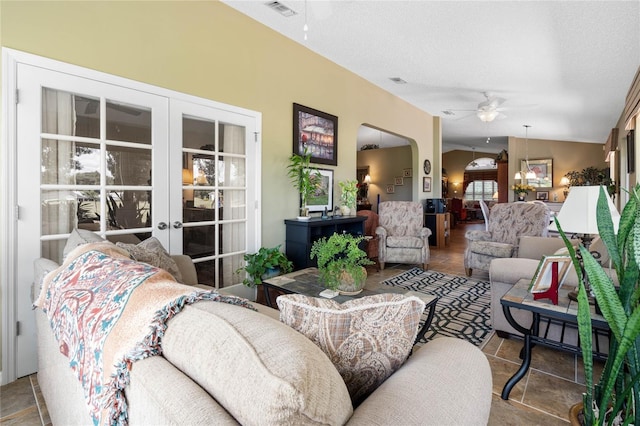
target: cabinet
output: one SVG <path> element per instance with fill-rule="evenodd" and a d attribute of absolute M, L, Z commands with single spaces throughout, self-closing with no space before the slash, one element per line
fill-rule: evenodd
<path fill-rule="evenodd" d="M 425 226 L 430 229 L 432 234 L 429 238 L 429 244 L 439 249 L 444 248 L 449 245 L 450 237 L 451 218 L 449 212 L 444 213 L 425 213 Z"/>
<path fill-rule="evenodd" d="M 295 219 L 285 219 L 286 231 L 286 256 L 294 263 L 294 270 L 317 266 L 316 259 L 310 259 L 311 247 L 315 241 L 323 237 L 328 237 L 336 232 L 341 233 L 343 232 L 355 235 L 364 235 L 364 222 L 367 218 L 363 216 L 345 216 L 347 217 L 332 218 L 328 219 L 314 218 L 302 221 Z"/>

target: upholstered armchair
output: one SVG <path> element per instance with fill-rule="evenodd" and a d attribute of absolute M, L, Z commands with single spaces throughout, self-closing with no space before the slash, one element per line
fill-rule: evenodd
<path fill-rule="evenodd" d="M 418 202 L 400 201 L 387 201 L 380 203 L 378 209 L 379 225 L 376 229 L 376 234 L 379 239 L 379 258 L 380 268 L 383 270 L 386 262 L 413 264 L 418 264 L 427 271 L 430 255 L 428 238 L 431 234 L 431 229 L 424 227 L 424 213 L 422 204 Z"/>
<path fill-rule="evenodd" d="M 550 222 L 550 213 L 546 206 L 533 203 L 499 203 L 492 208 L 488 221 L 488 230 L 471 230 L 466 232 L 467 246 L 465 251 L 464 264 L 466 275 L 471 276 L 473 269 L 488 271 L 492 259 L 517 257 L 519 240 L 523 236 L 547 236 L 547 228 Z"/>

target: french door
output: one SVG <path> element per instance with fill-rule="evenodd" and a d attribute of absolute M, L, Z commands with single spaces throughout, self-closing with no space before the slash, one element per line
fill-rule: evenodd
<path fill-rule="evenodd" d="M 18 97 L 15 118 L 15 179 L 9 190 L 15 192 L 15 226 L 14 233 L 15 261 L 12 309 L 15 315 L 4 316 L 10 324 L 17 321 L 16 331 L 3 325 L 4 359 L 3 383 L 31 373 L 37 370 L 35 317 L 30 304 L 39 291 L 32 291 L 34 259 L 41 256 L 62 263 L 64 245 L 69 234 L 74 228 L 90 230 L 109 240 L 135 242 L 154 236 L 173 254 L 188 253 L 196 264 L 199 282 L 218 287 L 233 287 L 243 279 L 234 273 L 242 264 L 243 254 L 259 247 L 257 174 L 259 170 L 259 150 L 254 140 L 259 133 L 259 114 L 184 95 L 144 85 L 142 89 L 126 80 L 114 78 L 115 82 L 93 77 L 87 69 L 75 74 L 19 62 L 16 66 L 16 86 Z"/>

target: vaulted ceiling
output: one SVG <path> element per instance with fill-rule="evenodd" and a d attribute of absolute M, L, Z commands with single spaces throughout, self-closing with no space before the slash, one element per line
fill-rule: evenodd
<path fill-rule="evenodd" d="M 299 43 L 434 116 L 441 116 L 443 125 L 443 151 L 474 148 L 489 152 L 498 152 L 506 147 L 508 136 L 525 137 L 524 124 L 530 125 L 528 138 L 604 143 L 612 127 L 616 125 L 622 111 L 627 91 L 640 64 L 640 1 L 352 1 L 278 0 L 279 6 L 294 12 L 288 17 L 269 7 L 270 0 L 222 0 L 228 5 Z M 498 114 L 494 121 L 484 122 L 478 117 L 477 110 L 483 107 Z M 380 136 L 373 134 L 371 144 Z"/>

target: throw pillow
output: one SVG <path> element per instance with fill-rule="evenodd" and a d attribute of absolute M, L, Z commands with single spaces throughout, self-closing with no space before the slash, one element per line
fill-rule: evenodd
<path fill-rule="evenodd" d="M 63 250 L 63 261 L 71 251 L 77 247 L 84 244 L 97 242 L 101 242 L 105 241 L 102 237 L 88 230 L 75 228 L 70 234 Z"/>
<path fill-rule="evenodd" d="M 341 304 L 332 300 L 309 297 L 297 294 L 278 296 L 277 301 L 280 312 L 280 320 L 306 336 L 323 350 L 336 367 L 346 383 L 352 402 L 356 406 L 362 401 L 404 363 L 411 352 L 425 304 L 417 297 L 398 294 L 379 294 L 351 300 Z"/>
<path fill-rule="evenodd" d="M 137 244 L 129 244 L 121 242 L 116 242 L 116 246 L 123 248 L 128 252 L 132 259 L 141 262 L 147 263 L 153 266 L 166 270 L 174 277 L 177 282 L 182 282 L 182 276 L 176 262 L 172 259 L 170 255 L 164 248 L 158 239 L 154 237 L 151 237 Z"/>
<path fill-rule="evenodd" d="M 593 240 L 590 245 L 589 250 L 597 261 L 604 267 L 609 267 L 609 263 L 610 257 L 604 243 L 600 237 L 596 236 Z M 553 255 L 569 255 L 568 249 L 565 247 L 557 250 Z"/>

